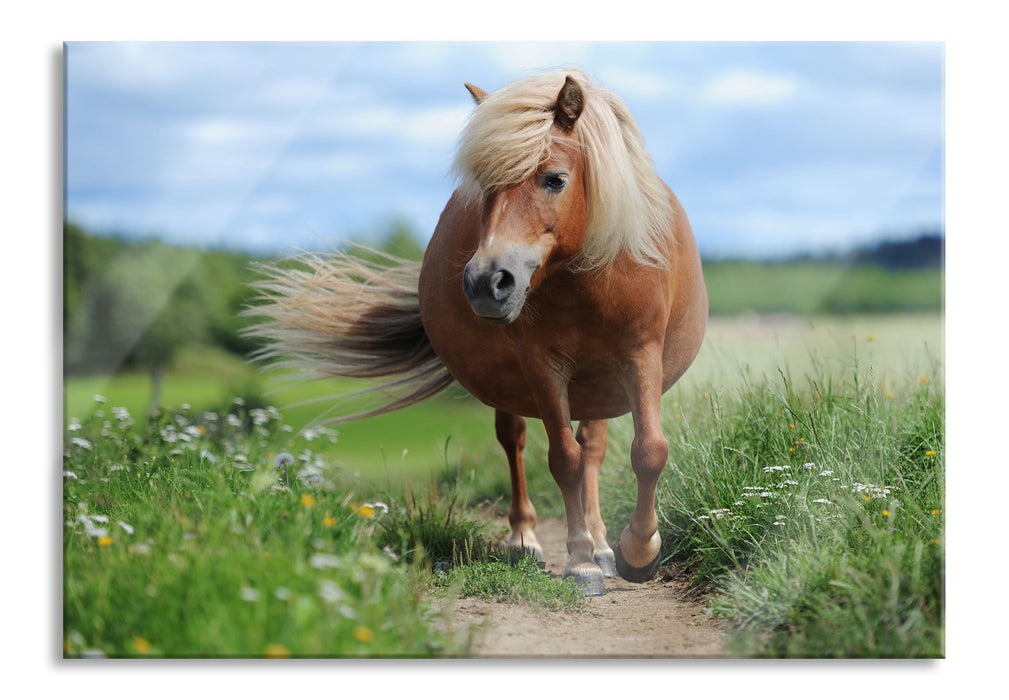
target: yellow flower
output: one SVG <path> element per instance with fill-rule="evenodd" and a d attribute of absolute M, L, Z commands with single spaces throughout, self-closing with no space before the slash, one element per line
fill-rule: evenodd
<path fill-rule="evenodd" d="M 145 639 L 138 636 L 133 636 L 132 642 L 135 650 L 138 654 L 145 655 L 149 654 L 151 649 L 151 644 Z"/>
<path fill-rule="evenodd" d="M 923 386 L 928 383 L 929 379 L 928 375 L 922 375 L 919 379 L 918 383 Z"/>
<path fill-rule="evenodd" d="M 368 505 L 364 505 L 357 508 L 357 511 L 360 515 L 371 518 L 374 517 L 374 507 Z"/>
<path fill-rule="evenodd" d="M 790 429 L 795 429 L 795 425 L 794 423 L 790 423 L 789 426 Z"/>
<path fill-rule="evenodd" d="M 113 541 L 111 537 L 105 535 L 97 539 L 97 544 L 101 546 L 106 547 L 111 545 Z"/>
<path fill-rule="evenodd" d="M 942 512 L 941 511 L 940 509 L 935 509 L 931 511 L 932 513 L 932 515 L 938 515 Z"/>
<path fill-rule="evenodd" d="M 373 641 L 374 637 L 374 632 L 369 628 L 365 626 L 359 626 L 354 629 L 354 635 L 357 640 L 363 643 L 369 643 Z"/>
<path fill-rule="evenodd" d="M 327 515 L 322 521 L 325 526 L 329 527 L 333 527 L 336 523 L 336 519 L 331 515 Z"/>
<path fill-rule="evenodd" d="M 934 457 L 936 453 L 934 450 L 927 450 L 925 454 L 930 457 Z"/>
<path fill-rule="evenodd" d="M 867 341 L 870 342 L 874 341 L 875 337 L 873 334 L 869 334 L 867 337 Z"/>
<path fill-rule="evenodd" d="M 316 505 L 316 499 L 312 495 L 308 494 L 301 495 L 300 504 L 305 508 L 312 507 Z"/>
<path fill-rule="evenodd" d="M 939 540 L 935 539 L 928 540 L 930 545 L 938 545 L 940 544 Z"/>
<path fill-rule="evenodd" d="M 890 515 L 890 511 L 888 510 L 883 510 L 882 513 L 883 516 L 889 517 Z"/>
<path fill-rule="evenodd" d="M 289 658 L 290 654 L 289 650 L 281 644 L 271 643 L 266 646 L 263 652 L 263 655 L 268 658 Z"/>

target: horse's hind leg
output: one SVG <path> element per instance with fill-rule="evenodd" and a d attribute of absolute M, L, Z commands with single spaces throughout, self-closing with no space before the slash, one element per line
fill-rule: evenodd
<path fill-rule="evenodd" d="M 527 548 L 539 559 L 543 560 L 543 552 L 535 534 L 536 512 L 529 498 L 525 479 L 524 458 L 524 449 L 526 438 L 526 421 L 523 417 L 514 415 L 498 410 L 495 417 L 495 425 L 497 437 L 507 456 L 510 472 L 512 497 L 509 518 L 511 532 L 507 545 L 512 548 Z"/>
<path fill-rule="evenodd" d="M 584 467 L 582 499 L 585 513 L 586 523 L 594 541 L 594 561 L 599 565 L 605 577 L 613 577 L 617 575 L 614 553 L 607 541 L 606 528 L 601 516 L 598 489 L 598 478 L 601 465 L 605 456 L 607 444 L 607 420 L 581 421 L 575 438 L 582 447 L 582 459 Z"/>

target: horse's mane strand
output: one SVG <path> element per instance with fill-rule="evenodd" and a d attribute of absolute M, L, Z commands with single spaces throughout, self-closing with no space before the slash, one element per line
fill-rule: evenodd
<path fill-rule="evenodd" d="M 585 165 L 585 180 L 588 221 L 584 243 L 572 266 L 589 269 L 607 265 L 623 253 L 646 265 L 663 266 L 668 264 L 673 212 L 666 187 L 656 173 L 639 128 L 623 101 L 609 90 L 592 86 L 582 71 L 568 70 L 527 77 L 487 96 L 473 112 L 461 136 L 454 165 L 463 192 L 473 197 L 514 186 L 528 179 L 548 157 L 556 135 L 552 132 L 555 102 L 567 75 L 572 77 L 583 90 L 584 107 L 572 134 L 580 143 Z"/>

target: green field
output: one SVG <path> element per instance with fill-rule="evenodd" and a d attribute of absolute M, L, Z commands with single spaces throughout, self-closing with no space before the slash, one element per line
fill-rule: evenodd
<path fill-rule="evenodd" d="M 315 446 L 343 470 L 349 479 L 359 479 L 383 484 L 391 480 L 426 480 L 447 465 L 458 465 L 460 459 L 482 459 L 488 442 L 493 440 L 493 411 L 458 391 L 450 391 L 423 405 L 395 413 L 332 427 L 336 434 L 336 444 L 320 441 Z M 194 415 L 205 411 L 226 412 L 235 396 L 245 399 L 248 405 L 274 406 L 281 411 L 290 430 L 289 439 L 277 448 L 290 449 L 299 431 L 318 422 L 334 402 L 320 399 L 353 390 L 354 384 L 331 380 L 293 387 L 284 374 L 262 372 L 236 358 L 211 349 L 189 350 L 177 359 L 174 370 L 167 373 L 163 381 L 162 406 L 173 411 L 187 404 Z M 133 416 L 144 416 L 151 400 L 151 378 L 144 374 L 129 372 L 110 377 L 72 378 L 66 381 L 66 417 L 83 417 L 94 409 L 94 395 L 105 396 L 111 406 L 125 406 Z"/>
<path fill-rule="evenodd" d="M 151 384 L 143 374 L 66 381 L 63 517 L 63 643 L 66 656 L 437 656 L 465 654 L 466 643 L 429 604 L 434 582 L 418 541 L 448 552 L 468 551 L 486 528 L 467 506 L 500 499 L 507 505 L 507 468 L 494 439 L 492 411 L 456 394 L 380 418 L 337 427 L 338 434 L 298 434 L 326 405 L 293 406 L 341 388 L 321 384 L 261 397 L 280 383 L 225 355 L 204 351 L 181 354 L 163 382 L 165 412 L 152 423 L 144 419 Z M 732 652 L 744 656 L 938 657 L 944 655 L 945 480 L 943 316 L 919 314 L 801 318 L 793 315 L 715 317 L 693 369 L 665 396 L 663 414 L 671 455 L 659 487 L 657 506 L 666 561 L 684 566 L 713 611 L 728 620 Z M 628 459 L 632 425 L 624 418 L 613 421 L 601 481 L 603 512 L 612 536 L 618 535 L 633 505 L 634 485 Z M 559 499 L 546 467 L 543 428 L 532 420 L 527 463 L 531 492 L 541 516 L 561 514 Z M 516 577 L 501 585 L 499 572 L 477 571 L 495 586 L 526 586 Z M 282 472 L 273 461 L 285 450 L 295 462 Z"/>

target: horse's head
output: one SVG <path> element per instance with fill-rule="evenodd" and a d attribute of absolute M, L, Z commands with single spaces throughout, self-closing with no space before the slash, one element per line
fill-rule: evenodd
<path fill-rule="evenodd" d="M 479 246 L 464 269 L 463 290 L 473 310 L 480 318 L 506 325 L 518 317 L 529 294 L 552 269 L 578 252 L 585 236 L 587 220 L 584 164 L 579 140 L 574 135 L 575 125 L 584 108 L 584 94 L 578 83 L 568 75 L 554 103 L 544 110 L 535 127 L 542 130 L 537 143 L 548 143 L 548 147 L 530 155 L 536 159 L 524 167 L 521 181 L 498 183 L 489 178 L 479 184 L 482 214 Z M 494 98 L 478 88 L 466 85 L 478 104 Z M 515 156 L 505 156 L 500 160 L 506 164 L 513 164 Z"/>

